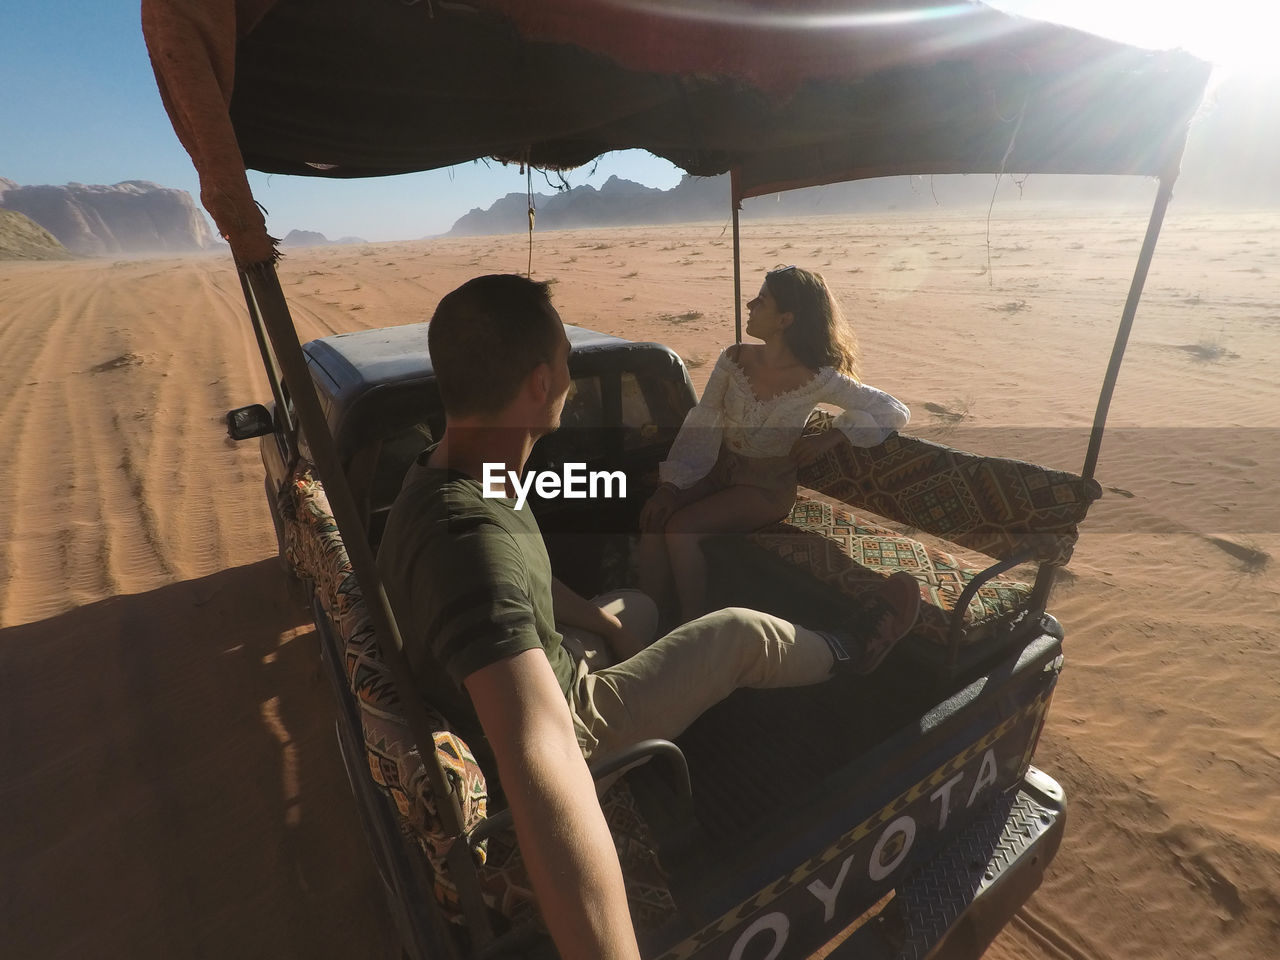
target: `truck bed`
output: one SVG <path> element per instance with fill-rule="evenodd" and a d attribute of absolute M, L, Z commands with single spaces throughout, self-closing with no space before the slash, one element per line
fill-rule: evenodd
<path fill-rule="evenodd" d="M 656 832 L 680 914 L 662 938 L 672 943 L 692 937 L 705 945 L 748 927 L 751 918 L 786 910 L 792 944 L 811 940 L 814 948 L 831 934 L 822 901 L 808 888 L 839 890 L 841 904 L 874 904 L 997 803 L 1012 797 L 1023 777 L 1060 667 L 1060 640 L 1044 634 L 939 703 L 929 683 L 914 683 L 911 663 L 900 663 L 874 677 L 839 680 L 799 690 L 739 691 L 702 717 L 677 741 L 688 759 L 693 786 L 692 804 L 682 809 L 651 778 L 635 778 L 633 789 Z"/>

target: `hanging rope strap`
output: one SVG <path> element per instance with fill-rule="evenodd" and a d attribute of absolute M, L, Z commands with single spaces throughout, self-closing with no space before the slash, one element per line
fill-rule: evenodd
<path fill-rule="evenodd" d="M 535 210 L 532 191 L 532 166 L 526 161 L 523 165 L 527 176 L 528 224 L 528 256 L 527 277 L 531 279 L 532 268 L 533 236 L 535 224 Z"/>

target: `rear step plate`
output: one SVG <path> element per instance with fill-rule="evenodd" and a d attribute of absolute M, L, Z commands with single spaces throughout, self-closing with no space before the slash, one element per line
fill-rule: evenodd
<path fill-rule="evenodd" d="M 1009 917 L 985 916 L 983 926 L 996 928 L 1006 922 L 1039 884 L 1045 868 L 1054 855 L 1065 824 L 1065 795 L 1054 780 L 1033 767 L 1015 793 L 997 799 L 950 844 L 905 879 L 877 917 L 864 919 L 816 955 L 832 960 L 857 957 L 861 960 L 926 960 L 944 937 L 979 901 L 1002 900 Z M 1001 897 L 995 888 L 1017 886 Z"/>

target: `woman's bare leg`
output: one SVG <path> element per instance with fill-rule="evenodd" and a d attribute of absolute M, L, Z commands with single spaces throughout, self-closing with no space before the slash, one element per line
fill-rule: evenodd
<path fill-rule="evenodd" d="M 786 516 L 786 509 L 759 487 L 734 485 L 712 494 L 676 512 L 669 518 L 665 530 L 665 547 L 683 619 L 687 622 L 707 612 L 707 574 L 705 558 L 700 545 L 706 535 L 752 531 Z"/>
<path fill-rule="evenodd" d="M 637 556 L 638 588 L 657 603 L 664 623 L 668 623 L 672 626 L 681 621 L 670 623 L 677 615 L 672 602 L 672 569 L 665 536 L 666 524 L 674 513 L 680 511 L 678 506 L 659 526 L 641 527 Z M 678 501 L 686 507 L 699 502 L 705 497 L 721 488 L 713 475 L 708 475 L 678 494 Z"/>
<path fill-rule="evenodd" d="M 664 534 L 655 532 L 642 532 L 639 539 L 638 556 L 638 585 L 640 590 L 654 600 L 660 609 L 664 609 L 670 598 L 671 576 L 671 566 Z"/>

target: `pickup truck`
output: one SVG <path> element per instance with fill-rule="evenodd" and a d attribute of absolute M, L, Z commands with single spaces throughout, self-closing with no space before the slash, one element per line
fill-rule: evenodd
<path fill-rule="evenodd" d="M 675 742 L 643 745 L 654 761 L 633 767 L 601 800 L 616 838 L 644 956 L 676 959 L 785 960 L 814 954 L 868 958 L 976 957 L 1038 886 L 1065 830 L 1065 792 L 1031 762 L 1063 661 L 1063 632 L 1044 608 L 1054 570 L 1067 562 L 1084 512 L 1100 492 L 1095 481 L 1021 461 L 972 454 L 897 433 L 873 449 L 839 448 L 801 474 L 802 495 L 787 520 L 749 535 L 719 538 L 706 544 L 715 605 L 750 605 L 804 622 L 837 616 L 866 585 L 894 569 L 908 569 L 920 582 L 923 604 L 919 624 L 872 677 L 840 679 L 800 690 L 740 691 L 706 714 Z M 434 713 L 434 781 L 406 733 L 322 486 L 309 471 L 307 440 L 276 407 L 255 404 L 227 414 L 232 438 L 261 437 L 267 493 L 285 565 L 305 583 L 317 623 L 321 657 L 336 694 L 338 742 L 407 957 L 556 956 L 540 925 L 493 772 L 483 770 L 443 716 Z M 530 498 L 558 576 L 585 596 L 630 583 L 639 509 L 657 484 L 657 468 L 696 397 L 682 359 L 665 347 L 569 327 L 573 383 L 560 430 L 540 440 L 527 469 L 548 471 L 572 463 L 625 475 L 625 491 L 611 499 Z M 306 361 L 374 549 L 407 467 L 444 427 L 423 323 L 326 337 L 304 345 Z M 826 429 L 829 418 L 816 411 L 809 429 Z M 433 796 L 432 783 L 447 783 L 449 797 Z"/>

